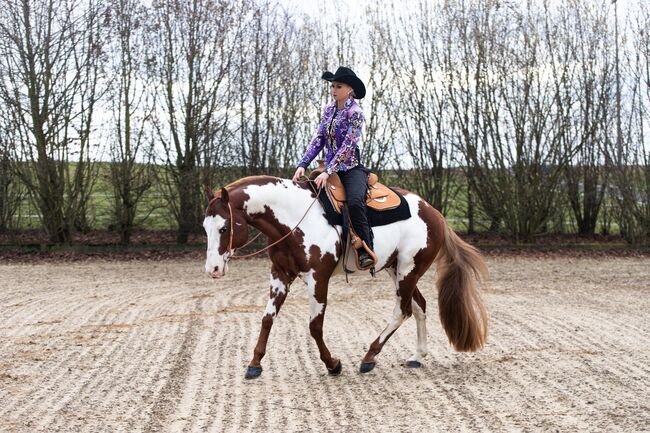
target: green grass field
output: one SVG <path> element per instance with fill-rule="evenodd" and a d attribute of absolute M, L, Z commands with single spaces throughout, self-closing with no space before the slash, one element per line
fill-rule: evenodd
<path fill-rule="evenodd" d="M 154 182 L 152 186 L 144 195 L 138 207 L 136 222 L 136 228 L 148 230 L 175 230 L 177 226 L 173 213 L 168 204 L 163 186 L 159 183 Z M 114 221 L 113 212 L 114 203 L 113 192 L 110 181 L 109 163 L 98 163 L 96 179 L 87 209 L 88 222 L 92 230 L 108 230 Z M 462 175 L 455 175 L 452 180 L 456 184 L 450 189 L 457 192 L 450 198 L 446 217 L 454 229 L 463 233 L 468 229 L 467 210 L 467 190 L 465 180 Z M 37 230 L 42 228 L 39 212 L 33 201 L 26 197 L 22 201 L 15 218 L 14 225 L 16 230 Z M 549 233 L 575 233 L 575 225 L 570 209 L 566 205 L 549 224 Z M 479 232 L 487 230 L 489 226 L 489 220 L 479 208 L 476 212 L 475 219 L 476 228 Z M 386 175 L 382 181 L 392 186 L 401 186 L 396 176 Z M 619 234 L 619 226 L 614 222 L 609 222 L 608 234 Z M 227 176 L 232 179 L 223 180 L 224 184 L 241 176 L 234 171 Z M 160 177 L 163 167 L 158 167 L 156 174 Z M 598 227 L 598 231 L 602 233 L 603 221 Z"/>

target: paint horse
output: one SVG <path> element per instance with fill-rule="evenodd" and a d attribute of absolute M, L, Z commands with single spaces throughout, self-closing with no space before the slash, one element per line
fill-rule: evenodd
<path fill-rule="evenodd" d="M 224 276 L 235 250 L 247 242 L 249 224 L 268 237 L 271 262 L 270 295 L 262 321 L 259 336 L 245 377 L 249 379 L 257 377 L 262 373 L 261 363 L 272 326 L 295 279 L 300 278 L 307 286 L 310 316 L 309 330 L 318 347 L 321 359 L 331 375 L 341 374 L 342 362 L 333 356 L 323 340 L 323 327 L 330 277 L 343 272 L 340 259 L 344 249 L 340 238 L 341 227 L 328 225 L 322 205 L 315 200 L 316 195 L 306 182 L 298 182 L 267 176 L 254 176 L 241 179 L 215 192 L 207 190 L 209 202 L 203 224 L 207 235 L 207 256 L 204 270 L 215 279 Z M 359 367 L 362 373 L 371 371 L 376 366 L 376 358 L 389 338 L 407 318 L 414 314 L 417 324 L 417 345 L 414 355 L 404 364 L 409 367 L 420 367 L 422 359 L 427 355 L 426 302 L 416 284 L 432 264 L 436 263 L 439 313 L 442 325 L 453 347 L 459 351 L 476 351 L 484 345 L 487 335 L 487 314 L 475 283 L 487 276 L 487 268 L 479 252 L 456 235 L 440 213 L 423 199 L 408 191 L 398 190 L 408 203 L 411 215 L 409 219 L 373 228 L 377 270 L 386 270 L 395 282 L 395 305 L 389 324 L 371 344 Z"/>

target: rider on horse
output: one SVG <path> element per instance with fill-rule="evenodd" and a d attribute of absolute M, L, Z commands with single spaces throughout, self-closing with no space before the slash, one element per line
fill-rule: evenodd
<path fill-rule="evenodd" d="M 366 213 L 367 182 L 369 171 L 361 163 L 359 146 L 364 122 L 363 111 L 355 99 L 362 99 L 366 92 L 364 84 L 350 68 L 339 67 L 335 74 L 326 71 L 321 78 L 331 82 L 331 92 L 333 99 L 325 108 L 315 136 L 301 160 L 292 180 L 296 181 L 305 174 L 305 170 L 322 149 L 326 149 L 325 170 L 314 179 L 319 188 L 324 185 L 331 174 L 337 173 L 345 189 L 347 205 L 353 229 L 371 251 L 373 248 L 373 241 Z M 368 269 L 375 264 L 372 256 L 362 247 L 358 249 L 359 261 L 362 269 Z"/>

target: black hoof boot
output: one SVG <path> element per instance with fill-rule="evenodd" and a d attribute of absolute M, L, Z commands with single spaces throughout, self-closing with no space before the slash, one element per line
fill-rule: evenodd
<path fill-rule="evenodd" d="M 245 376 L 245 379 L 254 379 L 260 376 L 262 372 L 263 371 L 261 367 L 255 367 L 249 366 L 247 369 Z"/>
<path fill-rule="evenodd" d="M 367 373 L 371 371 L 375 368 L 376 362 L 365 362 L 367 363 L 362 363 L 360 367 L 360 373 Z"/>
<path fill-rule="evenodd" d="M 340 360 L 339 360 L 337 364 L 334 368 L 330 369 L 328 367 L 328 374 L 332 376 L 337 376 L 341 374 L 342 370 L 342 364 Z"/>
<path fill-rule="evenodd" d="M 412 360 L 408 360 L 410 361 L 407 361 L 402 365 L 408 368 L 421 368 L 422 366 L 422 364 L 418 361 Z"/>

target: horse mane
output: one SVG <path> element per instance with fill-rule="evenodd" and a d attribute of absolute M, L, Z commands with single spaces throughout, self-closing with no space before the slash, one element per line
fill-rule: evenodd
<path fill-rule="evenodd" d="M 249 176 L 238 179 L 225 186 L 225 188 L 229 191 L 236 188 L 247 184 L 256 179 L 263 177 L 271 177 L 269 176 L 260 175 L 256 175 L 254 176 Z"/>
<path fill-rule="evenodd" d="M 250 184 L 263 179 L 272 180 L 277 181 L 290 180 L 276 176 L 264 175 L 252 175 L 254 176 L 249 176 L 238 179 L 225 186 L 225 187 L 229 192 L 240 187 L 249 185 Z M 301 189 L 311 190 L 310 186 L 309 181 L 299 181 L 293 183 Z"/>

